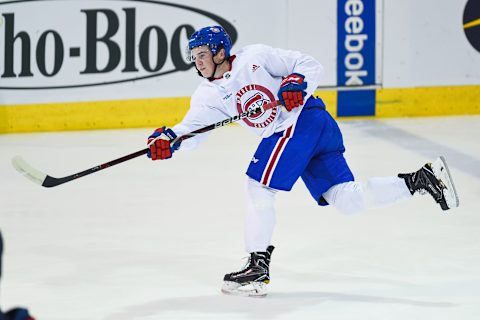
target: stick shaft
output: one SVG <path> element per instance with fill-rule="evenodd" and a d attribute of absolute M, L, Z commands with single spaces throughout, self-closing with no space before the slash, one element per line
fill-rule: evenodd
<path fill-rule="evenodd" d="M 149 147 L 135 152 L 85 170 L 65 177 L 55 178 L 45 174 L 45 180 L 39 181 L 43 187 L 54 187 L 61 184 L 72 181 L 77 179 L 113 166 L 135 158 L 147 154 Z M 172 144 L 178 141 L 182 141 L 193 137 L 198 134 L 210 131 L 215 129 L 246 118 L 258 113 L 274 108 L 280 105 L 280 101 L 276 100 L 259 107 L 246 111 L 233 117 L 224 120 L 199 129 L 179 137 L 172 141 Z M 20 165 L 23 169 L 16 168 L 24 174 L 29 175 L 28 171 L 32 168 L 27 165 Z M 30 174 L 31 177 L 39 175 L 37 174 Z"/>

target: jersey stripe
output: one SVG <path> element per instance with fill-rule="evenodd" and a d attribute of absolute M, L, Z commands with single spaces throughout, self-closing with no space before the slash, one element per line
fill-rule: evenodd
<path fill-rule="evenodd" d="M 267 163 L 266 168 L 264 172 L 261 180 L 263 185 L 269 186 L 272 177 L 276 167 L 281 155 L 287 144 L 289 139 L 293 136 L 294 125 L 285 130 L 283 135 L 277 142 L 275 146 Z"/>

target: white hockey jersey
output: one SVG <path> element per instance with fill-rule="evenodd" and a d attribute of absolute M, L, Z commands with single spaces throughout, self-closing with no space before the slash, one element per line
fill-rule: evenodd
<path fill-rule="evenodd" d="M 249 109 L 276 100 L 279 87 L 283 77 L 293 73 L 304 74 L 307 85 L 305 101 L 311 96 L 318 85 L 323 69 L 322 65 L 312 57 L 298 52 L 275 48 L 258 44 L 245 47 L 236 53 L 231 59 L 231 70 L 223 75 L 223 77 L 212 81 L 205 79 L 199 86 L 191 97 L 190 108 L 183 120 L 171 129 L 180 136 L 222 120 L 232 117 Z M 291 112 L 282 111 L 278 107 L 239 121 L 241 125 L 245 126 L 262 137 L 267 137 L 276 132 L 283 131 L 295 123 L 303 107 L 294 108 Z M 208 133 L 204 133 L 182 142 L 181 149 L 193 149 Z"/>

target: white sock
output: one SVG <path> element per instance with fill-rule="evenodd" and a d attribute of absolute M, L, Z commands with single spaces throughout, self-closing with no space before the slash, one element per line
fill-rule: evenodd
<path fill-rule="evenodd" d="M 244 229 L 245 237 L 245 247 L 247 252 L 266 251 L 266 248 L 271 244 L 271 240 L 275 223 L 275 212 L 274 205 L 276 190 L 265 186 L 254 180 L 249 178 L 247 182 L 246 190 L 247 200 L 247 213 L 245 219 L 245 225 Z"/>
<path fill-rule="evenodd" d="M 395 176 L 389 177 L 381 177 L 371 178 L 367 180 L 367 196 L 369 196 L 368 201 L 368 207 L 379 207 L 396 203 L 401 201 L 405 199 L 411 198 L 412 196 L 404 180 Z"/>
<path fill-rule="evenodd" d="M 349 182 L 336 185 L 330 188 L 323 196 L 328 203 L 336 208 L 341 212 L 347 214 L 351 214 L 363 212 L 367 209 L 389 205 L 411 197 L 411 195 L 403 179 L 393 176 L 391 177 L 380 177 L 368 179 L 366 184 L 362 184 L 358 182 Z"/>

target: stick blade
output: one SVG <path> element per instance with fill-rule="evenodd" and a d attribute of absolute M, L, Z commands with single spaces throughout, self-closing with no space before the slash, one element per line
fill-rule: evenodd
<path fill-rule="evenodd" d="M 12 164 L 17 171 L 35 183 L 41 185 L 46 181 L 47 175 L 34 168 L 27 163 L 21 156 L 16 156 L 12 158 Z"/>
<path fill-rule="evenodd" d="M 432 168 L 436 177 L 445 185 L 445 189 L 442 191 L 444 195 L 448 208 L 443 210 L 459 207 L 459 197 L 456 189 L 449 169 L 446 162 L 445 157 L 441 156 L 435 160 L 432 164 Z"/>

